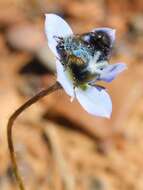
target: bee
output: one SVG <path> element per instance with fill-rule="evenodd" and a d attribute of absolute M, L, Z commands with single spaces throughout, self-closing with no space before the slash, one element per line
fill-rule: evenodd
<path fill-rule="evenodd" d="M 71 75 L 74 82 L 74 87 L 88 83 L 92 83 L 99 79 L 101 73 L 103 69 L 108 63 L 110 57 L 112 45 L 110 37 L 106 32 L 102 30 L 86 33 L 79 35 L 78 34 L 66 37 L 65 38 L 61 37 L 55 37 L 57 41 L 57 45 L 56 48 L 60 58 L 59 57 L 60 61 L 61 62 L 65 69 L 69 71 Z"/>

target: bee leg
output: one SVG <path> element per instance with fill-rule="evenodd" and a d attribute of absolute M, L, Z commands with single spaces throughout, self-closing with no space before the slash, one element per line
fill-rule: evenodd
<path fill-rule="evenodd" d="M 72 57 L 70 56 L 68 56 L 66 67 L 70 66 L 73 62 Z"/>
<path fill-rule="evenodd" d="M 100 90 L 105 90 L 107 89 L 103 86 L 98 84 L 94 84 L 92 82 L 90 85 L 99 89 Z"/>
<path fill-rule="evenodd" d="M 73 87 L 74 95 L 71 100 L 72 102 L 74 98 L 76 98 L 75 88 L 77 87 L 77 82 L 75 77 L 73 77 Z"/>
<path fill-rule="evenodd" d="M 70 66 L 73 62 L 71 55 L 70 57 L 69 55 L 67 61 L 66 59 L 66 64 L 63 63 L 64 69 L 65 72 L 69 66 L 70 69 Z"/>
<path fill-rule="evenodd" d="M 68 65 L 63 63 L 64 68 L 64 72 L 68 69 Z"/>
<path fill-rule="evenodd" d="M 74 91 L 77 86 L 77 81 L 75 77 L 73 77 L 73 84 L 74 88 L 73 86 L 74 89 Z"/>
<path fill-rule="evenodd" d="M 62 41 L 63 41 L 63 37 L 55 36 L 52 37 L 56 40 L 57 44 L 58 43 Z"/>

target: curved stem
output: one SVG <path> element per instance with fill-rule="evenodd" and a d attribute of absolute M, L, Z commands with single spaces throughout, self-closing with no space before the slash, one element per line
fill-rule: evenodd
<path fill-rule="evenodd" d="M 7 128 L 7 133 L 8 147 L 10 152 L 10 156 L 12 163 L 13 167 L 13 171 L 20 190 L 25 190 L 25 188 L 21 177 L 18 169 L 18 165 L 17 165 L 15 153 L 14 148 L 12 137 L 12 129 L 14 122 L 19 115 L 26 109 L 39 100 L 45 96 L 50 94 L 55 91 L 62 88 L 60 84 L 57 81 L 55 84 L 48 88 L 41 91 L 34 96 L 30 99 L 27 101 L 14 112 L 11 116 L 8 121 Z"/>

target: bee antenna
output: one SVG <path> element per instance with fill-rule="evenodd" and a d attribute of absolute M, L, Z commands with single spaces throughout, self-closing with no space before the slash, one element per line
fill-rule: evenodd
<path fill-rule="evenodd" d="M 55 36 L 52 37 L 58 42 L 63 41 L 63 37 Z"/>

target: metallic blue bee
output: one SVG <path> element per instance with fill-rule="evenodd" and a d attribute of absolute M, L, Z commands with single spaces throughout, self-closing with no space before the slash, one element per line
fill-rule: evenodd
<path fill-rule="evenodd" d="M 108 60 L 109 60 L 112 47 L 112 43 L 109 34 L 102 30 L 98 30 L 100 31 L 95 31 L 87 33 L 85 33 L 81 35 L 73 35 L 68 37 L 62 38 L 64 37 L 55 37 L 57 41 L 58 42 L 56 47 L 57 51 L 60 56 L 60 60 L 64 67 L 64 68 L 69 70 L 72 76 L 74 83 L 75 86 L 81 85 L 87 82 L 93 83 L 98 79 L 103 68 L 107 65 L 108 65 Z"/>

